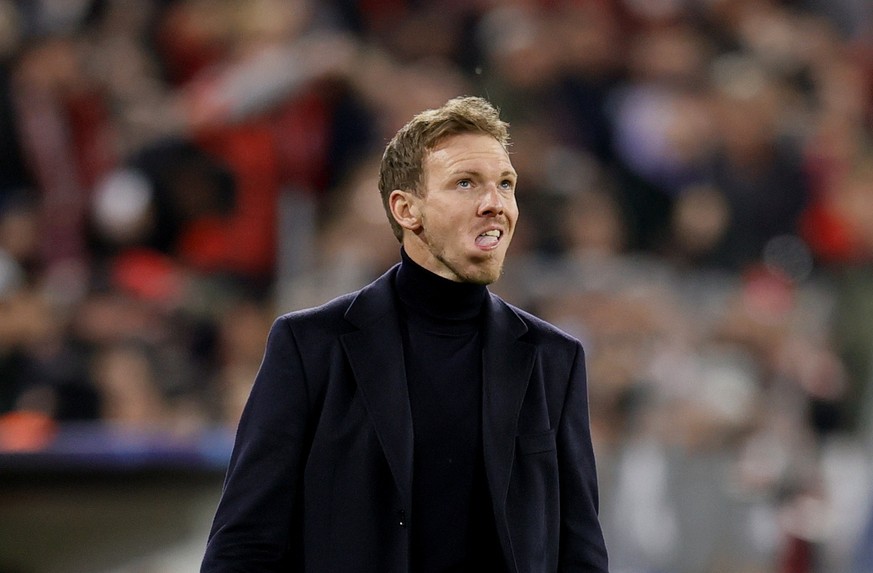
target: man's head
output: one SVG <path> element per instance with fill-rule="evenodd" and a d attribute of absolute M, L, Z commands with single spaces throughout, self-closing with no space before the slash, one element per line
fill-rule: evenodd
<path fill-rule="evenodd" d="M 513 233 L 518 213 L 514 194 L 517 177 L 506 149 L 509 143 L 508 124 L 500 120 L 497 110 L 485 100 L 477 97 L 454 98 L 438 109 L 422 112 L 401 128 L 386 148 L 381 165 L 379 185 L 383 202 L 394 233 L 414 260 L 434 272 L 452 280 L 487 284 L 499 277 L 505 254 Z"/>

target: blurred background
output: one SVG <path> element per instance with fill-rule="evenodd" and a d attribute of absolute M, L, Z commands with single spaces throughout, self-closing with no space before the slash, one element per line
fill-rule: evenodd
<path fill-rule="evenodd" d="M 511 123 L 522 216 L 504 276 L 492 290 L 579 336 L 587 350 L 592 424 L 601 482 L 601 514 L 614 573 L 870 573 L 873 569 L 873 11 L 871 0 L 242 0 L 0 0 L 0 573 L 172 573 L 197 570 L 241 407 L 259 364 L 267 331 L 275 315 L 360 287 L 400 259 L 376 190 L 378 162 L 387 139 L 413 114 L 464 93 L 487 96 Z"/>

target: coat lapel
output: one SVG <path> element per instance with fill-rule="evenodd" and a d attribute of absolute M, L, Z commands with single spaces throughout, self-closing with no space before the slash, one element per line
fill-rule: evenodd
<path fill-rule="evenodd" d="M 392 283 L 396 267 L 361 291 L 346 311 L 346 319 L 358 327 L 356 331 L 343 335 L 342 342 L 360 391 L 374 425 L 376 432 L 399 491 L 407 501 L 411 499 L 411 488 L 413 453 L 412 417 L 409 403 L 398 314 L 394 302 Z"/>
<path fill-rule="evenodd" d="M 509 486 L 519 414 L 533 367 L 535 354 L 534 346 L 518 339 L 527 331 L 527 327 L 518 315 L 498 297 L 491 295 L 484 335 L 483 360 L 483 442 L 485 466 L 497 520 L 498 533 L 508 548 L 509 533 L 505 518 L 505 507 Z"/>

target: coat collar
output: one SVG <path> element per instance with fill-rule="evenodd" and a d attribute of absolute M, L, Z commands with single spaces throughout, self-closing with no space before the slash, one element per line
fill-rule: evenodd
<path fill-rule="evenodd" d="M 413 443 L 412 420 L 407 388 L 399 318 L 393 286 L 399 264 L 358 293 L 344 315 L 358 329 L 343 336 L 342 342 L 358 385 L 398 488 L 405 500 L 410 501 L 413 460 Z M 527 332 L 527 326 L 515 311 L 497 296 L 489 293 L 483 337 L 483 445 L 486 471 L 498 520 L 498 529 L 505 527 L 505 502 L 508 490 L 519 414 L 533 366 L 535 351 L 534 346 L 519 339 Z"/>
<path fill-rule="evenodd" d="M 482 429 L 485 470 L 491 494 L 498 536 L 510 563 L 514 561 L 506 513 L 506 503 L 508 495 L 520 411 L 532 372 L 536 351 L 533 345 L 521 339 L 527 331 L 527 326 L 513 309 L 498 297 L 492 294 L 489 298 L 483 344 L 483 425 Z"/>
<path fill-rule="evenodd" d="M 398 311 L 396 306 L 393 284 L 399 265 L 395 265 L 381 277 L 360 291 L 351 303 L 344 317 L 358 329 L 342 336 L 342 342 L 363 399 L 374 425 L 379 440 L 398 488 L 408 507 L 411 499 L 411 484 L 413 461 L 413 441 L 411 407 L 409 403 Z"/>

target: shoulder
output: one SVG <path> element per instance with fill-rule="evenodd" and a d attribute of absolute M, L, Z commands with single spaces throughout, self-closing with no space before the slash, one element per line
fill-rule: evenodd
<path fill-rule="evenodd" d="M 278 317 L 275 323 L 286 325 L 294 330 L 303 330 L 309 335 L 325 331 L 335 332 L 342 331 L 364 324 L 390 311 L 394 304 L 393 285 L 393 277 L 396 272 L 396 265 L 380 277 L 359 290 L 342 295 L 315 307 L 292 311 Z"/>
<path fill-rule="evenodd" d="M 294 339 L 303 351 L 311 351 L 311 347 L 324 344 L 331 340 L 335 339 L 352 329 L 345 317 L 347 310 L 353 302 L 359 291 L 355 291 L 338 297 L 318 306 L 309 308 L 291 311 L 277 317 L 273 324 L 272 333 L 281 333 Z"/>
<path fill-rule="evenodd" d="M 278 317 L 276 321 L 294 325 L 298 324 L 309 325 L 316 323 L 336 321 L 342 319 L 352 302 L 360 291 L 355 291 L 337 297 L 320 305 L 314 307 L 296 310 L 285 313 Z"/>
<path fill-rule="evenodd" d="M 523 337 L 530 343 L 553 345 L 581 351 L 581 342 L 575 337 L 549 322 L 492 294 L 498 307 L 503 307 L 505 311 L 514 314 L 525 326 L 527 331 Z"/>

